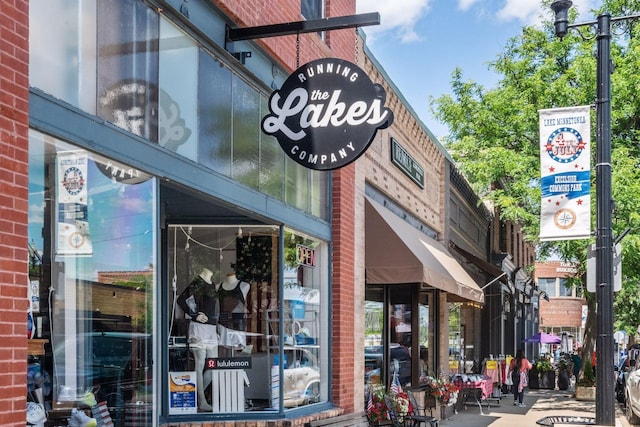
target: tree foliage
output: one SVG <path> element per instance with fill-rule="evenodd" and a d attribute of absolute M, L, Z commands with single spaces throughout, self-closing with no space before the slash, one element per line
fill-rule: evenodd
<path fill-rule="evenodd" d="M 548 8 L 547 20 L 538 27 L 524 27 L 521 33 L 509 40 L 501 53 L 488 66 L 501 78 L 495 88 L 487 89 L 472 81 L 465 80 L 463 70 L 457 69 L 452 73 L 452 94 L 430 100 L 436 118 L 448 126 L 450 133 L 443 142 L 477 193 L 494 204 L 504 219 L 518 221 L 523 225 L 526 239 L 538 245 L 541 260 L 553 252 L 564 260 L 578 262 L 586 272 L 586 247 L 596 239 L 549 242 L 539 242 L 540 186 L 540 156 L 538 128 L 540 109 L 592 104 L 592 166 L 595 162 L 596 122 L 595 114 L 597 69 L 595 32 L 584 26 L 580 33 L 571 30 L 562 40 L 554 36 L 552 11 Z M 616 327 L 634 333 L 640 322 L 640 297 L 637 289 L 640 276 L 640 145 L 640 79 L 638 73 L 640 66 L 640 28 L 635 21 L 625 20 L 612 24 L 611 56 L 616 68 L 611 77 L 612 135 L 612 197 L 614 201 L 613 223 L 614 239 L 629 228 L 629 234 L 622 240 L 623 254 L 623 289 L 617 296 L 614 311 Z M 576 17 L 573 9 L 571 17 L 574 22 L 592 21 L 603 10 L 615 17 L 640 14 L 640 0 L 605 0 L 601 11 L 593 11 L 593 16 Z M 592 175 L 592 230 L 595 230 L 595 171 Z M 587 300 L 592 309 L 595 303 L 591 295 Z"/>

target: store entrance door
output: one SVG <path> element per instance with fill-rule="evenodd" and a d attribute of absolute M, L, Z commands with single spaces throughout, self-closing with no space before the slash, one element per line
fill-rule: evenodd
<path fill-rule="evenodd" d="M 435 310 L 430 309 L 430 303 L 433 299 L 433 291 L 419 291 L 416 284 L 407 284 L 403 285 L 367 285 L 365 307 L 365 385 L 384 385 L 388 387 L 396 374 L 400 385 L 404 388 L 420 384 L 434 369 L 437 352 L 434 340 Z"/>

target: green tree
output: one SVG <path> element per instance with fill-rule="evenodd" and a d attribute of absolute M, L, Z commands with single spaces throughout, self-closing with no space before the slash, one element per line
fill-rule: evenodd
<path fill-rule="evenodd" d="M 523 225 L 527 240 L 537 244 L 540 259 L 545 260 L 551 253 L 558 254 L 564 260 L 578 262 L 586 272 L 586 249 L 595 239 L 548 242 L 538 242 L 541 191 L 539 186 L 540 168 L 539 157 L 538 110 L 578 105 L 595 105 L 597 73 L 593 32 L 583 28 L 583 37 L 572 30 L 562 41 L 554 36 L 549 0 L 544 0 L 549 19 L 539 27 L 524 27 L 521 33 L 509 40 L 502 52 L 489 64 L 489 68 L 501 77 L 495 88 L 487 89 L 472 81 L 465 81 L 462 69 L 456 69 L 452 74 L 452 95 L 445 95 L 430 101 L 435 118 L 448 126 L 450 133 L 443 142 L 477 193 L 497 207 L 502 219 L 518 221 Z M 639 30 L 635 22 L 623 21 L 621 29 L 614 23 L 611 53 L 615 68 L 612 78 L 612 196 L 614 200 L 613 224 L 614 239 L 628 229 L 629 233 L 623 240 L 623 290 L 617 295 L 614 312 L 616 328 L 635 333 L 640 317 L 640 297 L 638 287 L 640 276 L 640 230 L 638 226 L 640 207 L 639 135 L 640 131 L 640 80 L 637 73 L 640 65 L 640 51 Z M 602 9 L 615 17 L 640 13 L 640 1 L 605 0 Z M 590 354 L 595 333 L 595 297 L 584 290 L 589 308 L 585 356 Z M 592 175 L 592 230 L 595 230 L 595 171 Z M 592 120 L 592 160 L 595 156 L 596 126 L 594 109 Z M 592 21 L 601 11 L 593 11 L 593 16 L 580 17 L 576 22 Z M 575 286 L 583 286 L 578 279 Z"/>

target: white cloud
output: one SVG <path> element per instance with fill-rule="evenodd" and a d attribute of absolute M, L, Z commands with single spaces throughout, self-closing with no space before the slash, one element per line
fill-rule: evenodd
<path fill-rule="evenodd" d="M 380 25 L 368 27 L 366 31 L 368 37 L 373 37 L 382 32 L 391 32 L 404 43 L 421 39 L 415 30 L 415 26 L 418 20 L 429 11 L 431 0 L 398 0 L 381 2 L 380 0 L 356 0 L 356 7 L 357 13 L 380 12 Z"/>
<path fill-rule="evenodd" d="M 383 33 L 388 34 L 404 43 L 420 40 L 419 29 L 416 28 L 420 19 L 428 13 L 434 0 L 393 0 L 389 1 L 371 0 L 356 0 L 356 13 L 379 12 L 381 17 L 380 25 L 366 27 L 368 42 L 372 42 Z M 457 6 L 460 11 L 468 13 L 472 11 L 486 17 L 493 15 L 502 22 L 516 21 L 522 25 L 536 25 L 545 20 L 553 20 L 552 12 L 549 7 L 543 8 L 541 0 L 457 0 Z M 574 7 L 579 11 L 580 20 L 592 19 L 591 9 L 602 4 L 602 0 L 573 0 Z"/>
<path fill-rule="evenodd" d="M 458 8 L 463 11 L 467 11 L 469 8 L 480 0 L 458 0 Z"/>
<path fill-rule="evenodd" d="M 503 8 L 499 10 L 497 14 L 498 18 L 504 21 L 517 20 L 524 24 L 532 24 L 539 21 L 538 16 L 542 9 L 540 2 L 540 0 L 506 0 L 506 3 Z"/>
<path fill-rule="evenodd" d="M 551 8 L 543 8 L 540 0 L 505 0 L 505 4 L 497 13 L 497 17 L 504 21 L 518 20 L 522 25 L 535 25 L 543 20 L 543 18 L 549 19 L 553 19 Z M 595 3 L 601 3 L 601 0 L 574 0 L 573 5 L 578 11 L 581 17 L 588 18 L 590 9 L 596 7 Z"/>

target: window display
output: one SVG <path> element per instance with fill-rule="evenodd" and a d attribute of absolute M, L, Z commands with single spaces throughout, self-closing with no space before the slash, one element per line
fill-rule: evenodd
<path fill-rule="evenodd" d="M 314 403 L 326 398 L 327 392 L 321 385 L 321 369 L 327 356 L 320 352 L 321 344 L 327 340 L 327 330 L 321 328 L 321 289 L 326 289 L 326 271 L 315 268 L 326 261 L 326 245 L 288 231 L 283 233 L 279 226 L 172 224 L 168 226 L 168 280 L 171 284 L 169 366 L 172 379 L 178 373 L 184 378 L 189 378 L 194 387 L 191 398 L 170 390 L 170 414 L 205 412 L 220 413 L 255 411 L 271 411 Z M 285 267 L 281 277 L 279 265 L 282 241 Z"/>
<path fill-rule="evenodd" d="M 51 425 L 90 425 L 109 417 L 117 427 L 125 425 L 133 419 L 150 421 L 152 416 L 153 293 L 155 288 L 155 182 L 151 177 L 129 167 L 35 131 L 31 131 L 29 151 L 29 234 L 31 313 L 35 327 L 29 343 L 29 381 L 28 400 L 40 406 Z M 121 173 L 112 174 L 116 167 Z"/>

